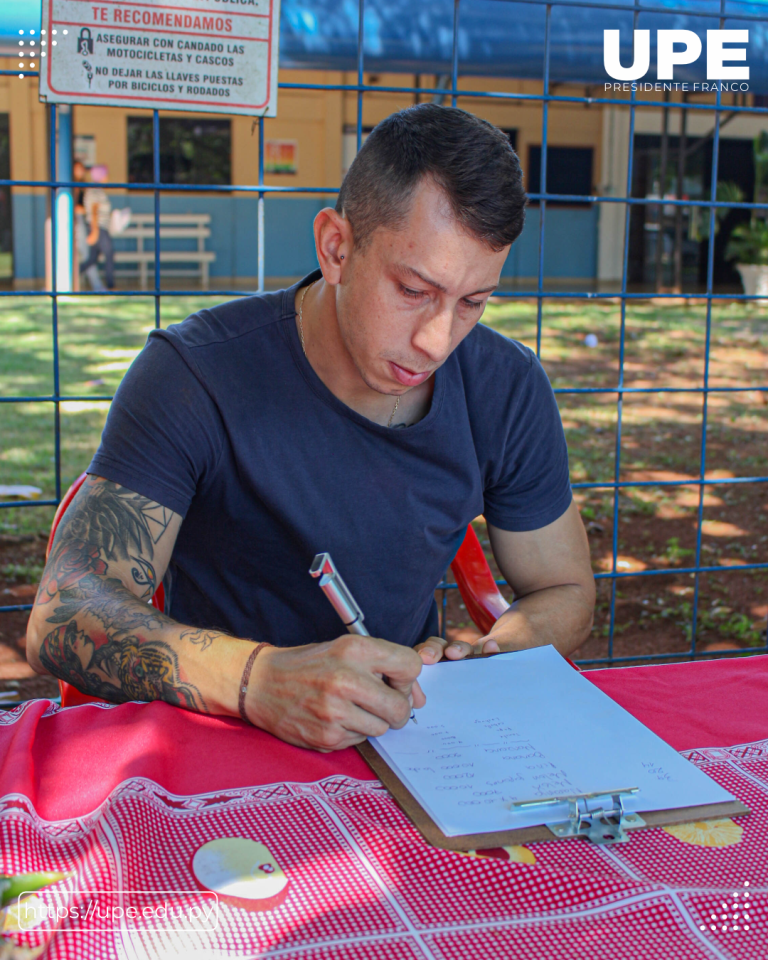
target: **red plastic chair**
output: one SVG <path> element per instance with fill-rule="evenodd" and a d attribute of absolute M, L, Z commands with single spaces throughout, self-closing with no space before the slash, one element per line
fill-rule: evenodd
<path fill-rule="evenodd" d="M 487 634 L 497 620 L 510 606 L 499 591 L 480 543 L 473 527 L 469 525 L 463 541 L 451 565 L 451 569 L 470 617 L 483 634 Z"/>
<path fill-rule="evenodd" d="M 498 618 L 508 609 L 509 605 L 498 589 L 479 540 L 471 524 L 451 565 L 461 596 L 470 617 L 483 634 L 488 633 Z M 88 475 L 84 472 L 76 479 L 63 498 L 54 516 L 46 552 L 46 561 L 50 552 L 57 528 L 66 510 Z M 62 706 L 71 706 L 91 702 L 105 702 L 100 698 L 86 695 L 65 681 L 59 680 Z M 152 605 L 162 611 L 164 607 L 164 589 L 161 582 L 151 600 Z"/>
<path fill-rule="evenodd" d="M 499 590 L 473 527 L 469 525 L 464 539 L 451 566 L 461 595 L 470 617 L 483 634 L 489 633 L 494 623 L 510 606 Z M 569 658 L 564 658 L 576 671 L 582 672 L 581 668 Z"/>

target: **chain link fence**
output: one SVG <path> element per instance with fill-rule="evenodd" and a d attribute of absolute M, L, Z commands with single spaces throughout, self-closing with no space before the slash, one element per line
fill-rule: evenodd
<path fill-rule="evenodd" d="M 633 25 L 637 26 L 641 6 L 595 3 L 547 3 L 542 0 L 524 0 L 542 8 L 544 16 L 544 55 L 541 67 L 541 93 L 472 89 L 469 77 L 460 81 L 459 39 L 462 8 L 460 0 L 454 2 L 451 70 L 433 86 L 408 85 L 394 86 L 366 83 L 364 46 L 365 0 L 360 0 L 356 83 L 341 84 L 279 83 L 281 90 L 342 91 L 357 97 L 356 138 L 358 150 L 363 138 L 364 97 L 370 94 L 392 93 L 415 99 L 430 98 L 468 108 L 481 101 L 539 104 L 541 109 L 540 190 L 528 194 L 539 207 L 536 285 L 528 289 L 500 289 L 498 301 L 535 303 L 535 346 L 538 356 L 546 344 L 545 313 L 548 302 L 613 302 L 619 306 L 616 381 L 612 386 L 554 386 L 559 400 L 586 395 L 615 397 L 615 430 L 612 474 L 593 481 L 573 482 L 576 492 L 603 491 L 612 499 L 610 564 L 596 573 L 597 581 L 607 581 L 610 587 L 606 655 L 578 662 L 597 664 L 709 656 L 697 648 L 702 576 L 713 573 L 726 584 L 735 571 L 768 571 L 767 562 L 746 561 L 734 567 L 704 562 L 702 540 L 706 491 L 715 487 L 767 484 L 768 475 L 712 476 L 708 466 L 708 428 L 713 396 L 746 391 L 766 393 L 768 386 L 749 382 L 728 386 L 712 384 L 713 306 L 719 301 L 746 305 L 759 297 L 714 290 L 716 219 L 720 210 L 768 211 L 768 203 L 736 202 L 718 199 L 718 163 L 723 115 L 768 115 L 764 99 L 724 105 L 719 90 L 714 102 L 673 101 L 668 107 L 691 114 L 702 112 L 713 119 L 709 196 L 694 203 L 708 223 L 705 288 L 694 292 L 634 290 L 628 282 L 632 209 L 650 205 L 660 209 L 658 199 L 633 195 L 636 111 L 643 107 L 662 108 L 660 100 L 642 100 L 634 91 L 628 96 L 577 96 L 550 90 L 552 13 L 559 7 L 576 7 L 597 17 L 600 10 L 633 11 Z M 629 111 L 629 144 L 624 196 L 573 195 L 546 191 L 551 110 L 562 105 L 598 108 L 605 105 Z M 626 212 L 623 236 L 621 281 L 612 289 L 553 289 L 545 283 L 545 250 L 548 203 L 620 204 Z M 689 302 L 704 305 L 704 355 L 700 383 L 688 386 L 631 386 L 626 378 L 627 312 L 632 303 L 647 302 L 651 296 L 656 304 Z M 661 404 L 671 394 L 687 394 L 699 400 L 701 413 L 698 460 L 684 479 L 623 479 L 623 417 L 626 403 L 634 396 L 656 397 Z M 695 488 L 697 498 L 695 547 L 686 566 L 622 570 L 620 564 L 620 497 L 635 490 L 664 488 Z M 614 649 L 618 589 L 627 579 L 677 577 L 688 574 L 693 585 L 687 643 L 678 652 L 617 656 Z M 112 290 L 111 298 L 154 298 L 154 326 L 160 327 L 162 301 L 201 294 L 197 289 L 161 289 L 160 200 L 166 192 L 249 194 L 258 198 L 258 246 L 256 252 L 258 291 L 265 289 L 265 251 L 270 239 L 265 232 L 265 199 L 270 195 L 334 195 L 338 188 L 331 186 L 277 186 L 265 184 L 265 119 L 254 120 L 258 130 L 258 181 L 254 184 L 171 184 L 160 182 L 160 118 L 156 110 L 152 117 L 153 183 L 103 183 L 104 188 L 154 193 L 154 290 Z M 62 437 L 60 407 L 65 401 L 108 401 L 112 396 L 67 394 L 61 391 L 59 328 L 59 298 L 104 296 L 92 291 L 57 293 L 56 259 L 51 257 L 52 287 L 46 290 L 0 290 L 0 297 L 47 297 L 50 303 L 53 391 L 48 395 L 0 396 L 1 404 L 50 404 L 53 409 L 55 496 L 28 502 L 0 501 L 0 510 L 57 506 L 62 497 Z M 0 186 L 46 188 L 50 193 L 52 249 L 57 250 L 57 196 L 82 186 L 74 181 L 57 180 L 57 106 L 48 105 L 50 180 L 0 180 Z M 721 0 L 719 12 L 696 11 L 696 16 L 721 29 L 725 21 L 725 0 Z M 437 586 L 442 598 L 442 629 L 445 633 L 448 594 L 457 587 L 449 578 Z M 228 289 L 207 290 L 205 295 L 227 297 L 249 294 L 254 290 Z M 684 197 L 666 197 L 663 204 L 670 208 L 689 208 L 694 204 Z M 31 604 L 0 605 L 0 614 L 30 610 Z M 37 70 L 0 71 L 3 75 L 21 78 L 38 76 Z M 675 16 L 669 8 L 642 6 L 642 11 Z M 752 649 L 752 653 L 768 651 L 768 635 Z M 759 19 L 740 14 L 738 19 Z"/>

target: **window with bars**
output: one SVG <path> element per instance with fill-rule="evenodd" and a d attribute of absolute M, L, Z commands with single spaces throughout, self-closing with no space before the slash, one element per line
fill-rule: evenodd
<path fill-rule="evenodd" d="M 231 125 L 229 120 L 200 118 L 161 117 L 160 122 L 160 141 L 159 156 L 161 181 L 170 184 L 224 185 L 231 183 Z M 127 121 L 128 179 L 131 183 L 152 183 L 154 179 L 153 122 L 151 117 L 129 117 Z"/>
<path fill-rule="evenodd" d="M 548 194 L 571 195 L 579 197 L 587 197 L 593 194 L 593 147 L 561 147 L 549 146 L 547 150 L 547 164 L 546 173 Z M 537 194 L 541 193 L 541 165 L 542 149 L 540 145 L 531 145 L 529 149 L 528 162 L 528 183 L 527 188 L 530 193 Z M 553 203 L 577 203 L 581 201 L 571 199 L 566 201 L 549 201 Z"/>

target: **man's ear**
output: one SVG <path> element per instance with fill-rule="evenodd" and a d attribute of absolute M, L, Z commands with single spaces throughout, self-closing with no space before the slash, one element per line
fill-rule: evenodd
<path fill-rule="evenodd" d="M 335 286 L 341 282 L 343 266 L 348 259 L 353 245 L 353 240 L 351 226 L 348 220 L 331 207 L 325 207 L 316 215 L 313 226 L 316 252 L 320 268 L 327 283 Z"/>

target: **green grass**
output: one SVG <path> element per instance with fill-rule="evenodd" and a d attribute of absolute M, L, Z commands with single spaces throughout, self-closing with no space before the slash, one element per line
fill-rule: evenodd
<path fill-rule="evenodd" d="M 61 405 L 63 491 L 87 465 L 98 444 L 109 403 L 87 398 L 112 394 L 155 323 L 153 298 L 61 298 L 59 304 L 60 392 L 86 398 Z M 618 302 L 546 301 L 543 313 L 542 360 L 555 387 L 614 387 L 617 381 L 621 314 Z M 646 302 L 626 307 L 625 384 L 684 386 L 700 384 L 704 366 L 705 306 L 655 306 Z M 625 399 L 622 422 L 624 470 L 697 473 L 701 416 L 700 395 L 657 396 L 642 394 Z M 53 388 L 51 303 L 47 297 L 18 297 L 0 301 L 0 394 L 4 396 L 51 395 Z M 0 404 L 0 483 L 38 485 L 46 498 L 54 496 L 54 411 L 52 403 Z M 713 306 L 711 382 L 750 386 L 765 383 L 765 363 L 768 356 L 768 312 L 735 304 Z M 613 473 L 617 414 L 616 393 L 558 397 L 569 443 L 573 481 L 611 480 Z M 739 393 L 710 403 L 709 466 L 737 473 L 764 472 L 768 406 L 757 404 L 752 395 Z M 536 346 L 536 304 L 529 301 L 502 301 L 489 306 L 483 321 L 499 332 Z M 622 511 L 641 518 L 680 505 L 680 495 L 669 487 L 622 493 Z M 0 514 L 0 528 L 21 533 L 47 529 L 52 511 L 47 508 L 18 508 Z M 212 300 L 207 296 L 162 299 L 162 325 L 176 322 Z M 612 494 L 597 491 L 584 498 L 584 505 L 597 520 L 612 516 Z M 598 335 L 599 347 L 590 350 L 583 342 L 587 332 Z M 689 547 L 677 543 L 674 553 Z"/>
<path fill-rule="evenodd" d="M 154 325 L 154 301 L 150 298 L 60 298 L 58 320 L 61 394 L 78 396 L 86 399 L 60 404 L 62 492 L 86 468 L 97 446 L 110 403 L 86 398 L 113 394 Z M 54 386 L 51 305 L 47 297 L 4 298 L 0 304 L 0 396 L 51 396 Z M 30 484 L 42 489 L 44 499 L 55 497 L 54 405 L 49 402 L 0 404 L 0 484 Z M 49 529 L 53 509 L 27 507 L 2 511 L 0 515 L 0 529 L 21 534 Z M 162 301 L 162 325 L 177 322 L 202 305 L 210 303 L 210 297 Z"/>
<path fill-rule="evenodd" d="M 43 565 L 39 563 L 30 562 L 28 563 L 9 563 L 0 568 L 0 575 L 5 579 L 11 582 L 33 584 L 40 582 L 43 570 Z"/>
<path fill-rule="evenodd" d="M 701 387 L 704 372 L 706 313 L 705 306 L 666 306 L 629 302 L 626 309 L 625 328 L 624 382 L 626 387 Z M 617 386 L 621 321 L 620 304 L 609 302 L 546 301 L 542 321 L 542 360 L 555 388 L 609 388 Z M 641 394 L 625 395 L 622 413 L 622 462 L 624 469 L 697 472 L 701 430 L 701 395 Z M 729 303 L 713 306 L 711 322 L 710 385 L 745 387 L 766 386 L 765 365 L 768 354 L 768 311 Z M 572 479 L 577 482 L 613 478 L 617 413 L 616 393 L 560 395 L 559 401 L 569 443 Z M 764 444 L 768 410 L 745 391 L 710 403 L 708 468 L 757 470 L 767 462 L 758 437 Z M 536 347 L 536 303 L 513 301 L 489 307 L 483 321 L 501 332 Z M 748 450 L 732 441 L 742 433 L 755 441 Z M 585 346 L 584 336 L 594 332 L 600 341 L 596 349 Z M 639 511 L 646 498 L 627 493 Z"/>

